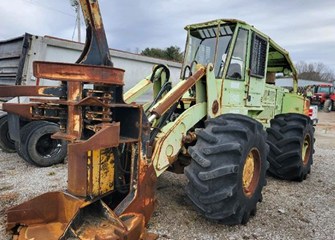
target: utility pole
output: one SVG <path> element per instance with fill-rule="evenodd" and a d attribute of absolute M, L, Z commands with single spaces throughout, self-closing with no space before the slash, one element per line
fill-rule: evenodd
<path fill-rule="evenodd" d="M 80 17 L 81 7 L 79 3 L 78 2 L 77 0 L 77 2 L 78 4 L 76 10 L 77 14 L 77 20 L 78 36 L 78 42 L 81 42 L 81 21 Z"/>
<path fill-rule="evenodd" d="M 81 7 L 79 1 L 80 0 L 70 0 L 71 6 L 74 7 L 76 14 L 76 19 L 78 38 L 78 42 L 81 42 L 81 17 L 80 19 Z"/>

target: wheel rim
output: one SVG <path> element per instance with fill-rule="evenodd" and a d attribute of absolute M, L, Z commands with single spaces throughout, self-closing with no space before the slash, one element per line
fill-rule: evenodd
<path fill-rule="evenodd" d="M 258 185 L 260 170 L 260 165 L 261 167 L 260 160 L 260 156 L 259 152 L 256 148 L 252 148 L 248 154 L 244 164 L 243 171 L 242 181 L 243 189 L 245 196 L 250 197 L 253 195 Z"/>
<path fill-rule="evenodd" d="M 42 136 L 41 137 L 37 142 L 36 145 L 36 150 L 39 155 L 45 158 L 51 157 L 52 156 L 58 154 L 61 150 L 62 144 L 61 146 L 61 141 L 54 139 L 50 138 L 52 134 L 46 134 Z"/>
<path fill-rule="evenodd" d="M 308 163 L 310 154 L 311 146 L 311 139 L 309 134 L 306 134 L 306 135 L 303 142 L 302 151 L 302 156 L 303 164 L 306 165 Z"/>

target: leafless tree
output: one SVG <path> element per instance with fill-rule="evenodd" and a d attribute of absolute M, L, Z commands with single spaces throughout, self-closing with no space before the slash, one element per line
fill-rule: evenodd
<path fill-rule="evenodd" d="M 295 65 L 298 72 L 298 77 L 302 79 L 305 79 L 317 81 L 326 81 L 331 82 L 335 80 L 335 73 L 327 66 L 323 63 L 321 62 L 317 62 L 307 63 L 303 61 L 300 61 Z"/>

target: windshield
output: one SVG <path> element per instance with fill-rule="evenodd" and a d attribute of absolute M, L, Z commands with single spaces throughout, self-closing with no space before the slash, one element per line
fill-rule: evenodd
<path fill-rule="evenodd" d="M 225 61 L 225 59 L 221 59 L 223 55 L 226 57 L 229 46 L 234 30 L 234 26 L 228 25 L 224 25 L 219 28 L 218 26 L 191 30 L 186 51 L 183 74 L 182 79 L 189 77 L 191 72 L 194 72 L 194 68 L 196 64 L 207 65 L 209 62 L 214 64 L 215 75 L 218 76 L 220 69 Z"/>
<path fill-rule="evenodd" d="M 317 90 L 317 93 L 325 93 L 329 94 L 330 92 L 330 87 L 326 86 L 322 87 L 320 85 Z"/>

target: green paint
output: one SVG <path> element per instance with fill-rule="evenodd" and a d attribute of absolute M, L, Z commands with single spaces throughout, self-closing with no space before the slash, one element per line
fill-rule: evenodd
<path fill-rule="evenodd" d="M 188 130 L 192 128 L 197 123 L 206 116 L 207 102 L 203 102 L 195 105 L 189 108 L 184 112 L 174 121 L 169 123 L 163 127 L 161 133 L 159 133 L 156 139 L 156 146 L 152 157 L 154 164 L 156 172 L 158 176 L 162 173 L 169 167 L 170 163 L 168 157 L 172 157 L 176 158 L 181 149 L 182 143 L 182 138 L 186 135 Z"/>
<path fill-rule="evenodd" d="M 304 102 L 304 98 L 303 96 L 292 93 L 286 93 L 285 95 L 284 93 L 282 108 L 282 113 L 301 113 L 303 112 Z"/>

